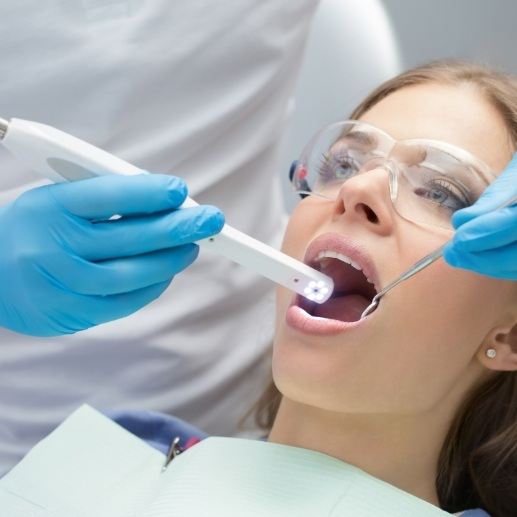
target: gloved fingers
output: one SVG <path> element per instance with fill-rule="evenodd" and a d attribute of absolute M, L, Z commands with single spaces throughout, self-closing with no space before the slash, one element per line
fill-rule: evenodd
<path fill-rule="evenodd" d="M 498 248 L 512 243 L 517 241 L 517 206 L 511 206 L 496 211 L 481 215 L 474 220 L 469 221 L 457 229 L 452 242 L 452 247 L 459 252 L 475 252 Z"/>
<path fill-rule="evenodd" d="M 135 256 L 107 260 L 96 263 L 87 261 L 77 256 L 68 256 L 66 260 L 55 265 L 51 262 L 45 266 L 46 273 L 51 276 L 53 281 L 67 290 L 77 294 L 84 295 L 104 296 L 132 292 L 159 283 L 168 282 L 178 273 L 187 267 L 197 258 L 199 247 L 193 243 Z"/>
<path fill-rule="evenodd" d="M 76 254 L 89 261 L 94 261 L 145 254 L 161 249 L 171 248 L 207 238 L 219 232 L 224 224 L 224 215 L 215 207 L 206 205 L 196 207 L 179 209 L 148 216 L 125 218 L 91 224 L 87 231 L 78 231 L 70 245 Z"/>
<path fill-rule="evenodd" d="M 177 177 L 159 174 L 140 174 L 132 176 L 109 175 L 68 183 L 62 183 L 45 187 L 58 204 L 69 212 L 79 217 L 92 220 L 107 219 L 114 215 L 148 214 L 177 208 L 183 203 L 187 195 L 187 188 L 183 180 Z"/>
<path fill-rule="evenodd" d="M 485 190 L 476 202 L 471 206 L 455 212 L 452 217 L 452 223 L 455 229 L 475 218 L 481 215 L 495 210 L 505 202 L 517 196 L 517 152 L 505 169 Z"/>
<path fill-rule="evenodd" d="M 510 280 L 517 280 L 517 265 L 515 261 L 517 254 L 517 241 L 504 247 L 475 253 L 463 252 L 456 252 L 452 247 L 446 247 L 444 251 L 444 259 L 449 265 L 460 268 L 469 270 L 477 273 L 495 278 Z"/>

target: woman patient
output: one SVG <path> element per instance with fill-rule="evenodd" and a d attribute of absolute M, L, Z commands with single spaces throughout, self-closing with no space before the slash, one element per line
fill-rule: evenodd
<path fill-rule="evenodd" d="M 258 420 L 268 432 L 267 441 L 315 450 L 356 466 L 370 474 L 451 513 L 478 508 L 495 517 L 517 515 L 517 284 L 450 267 L 441 259 L 386 294 L 375 312 L 361 320 L 360 315 L 376 293 L 411 265 L 453 237 L 452 214 L 474 203 L 486 186 L 505 168 L 517 146 L 517 88 L 510 78 L 469 64 L 435 63 L 406 72 L 380 86 L 349 117 L 356 122 L 337 124 L 322 131 L 308 146 L 294 170 L 293 182 L 303 197 L 290 218 L 282 251 L 334 276 L 337 295 L 323 306 L 312 305 L 285 289 L 278 288 L 273 356 L 273 383 L 256 406 Z"/>

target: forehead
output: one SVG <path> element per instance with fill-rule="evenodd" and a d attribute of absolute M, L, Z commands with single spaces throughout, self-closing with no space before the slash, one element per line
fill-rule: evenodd
<path fill-rule="evenodd" d="M 501 115 L 472 85 L 446 85 L 432 83 L 402 88 L 387 96 L 360 117 L 360 119 L 382 129 L 397 140 L 420 138 L 444 141 L 465 149 L 488 164 L 497 173 L 502 171 L 512 156 L 512 148 L 509 135 Z"/>

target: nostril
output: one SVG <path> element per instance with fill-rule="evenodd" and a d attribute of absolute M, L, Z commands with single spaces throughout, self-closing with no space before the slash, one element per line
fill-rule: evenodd
<path fill-rule="evenodd" d="M 377 223 L 378 222 L 378 218 L 373 210 L 365 204 L 361 203 L 360 205 L 364 210 L 369 221 L 373 223 Z"/>

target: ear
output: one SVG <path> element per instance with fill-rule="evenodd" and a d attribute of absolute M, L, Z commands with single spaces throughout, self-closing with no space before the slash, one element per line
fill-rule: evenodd
<path fill-rule="evenodd" d="M 509 326 L 500 326 L 491 330 L 484 340 L 477 352 L 477 357 L 480 363 L 488 369 L 499 371 L 517 371 L 517 322 Z M 495 350 L 495 356 L 491 358 L 486 354 L 489 349 Z"/>

